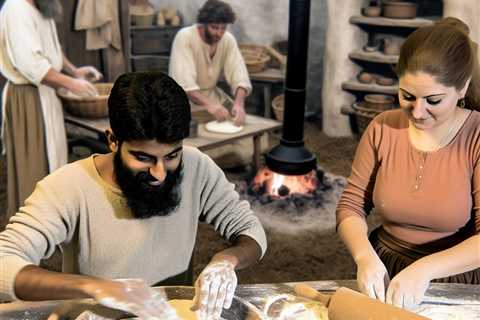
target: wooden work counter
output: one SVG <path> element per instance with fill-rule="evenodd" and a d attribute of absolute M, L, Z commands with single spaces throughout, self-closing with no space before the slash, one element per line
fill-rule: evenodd
<path fill-rule="evenodd" d="M 429 314 L 435 319 L 466 319 L 470 320 L 479 319 L 480 311 L 480 290 L 479 286 L 469 285 L 447 284 L 431 284 L 425 296 L 425 301 L 419 307 L 418 312 L 423 315 Z M 236 292 L 236 296 L 247 301 L 258 309 L 260 314 L 265 314 L 265 310 L 266 302 L 276 295 L 292 294 L 294 283 L 277 283 L 273 284 L 264 284 L 238 285 Z M 25 315 L 31 320 L 44 320 L 52 310 L 62 302 L 60 301 L 48 301 L 46 302 L 19 302 L 0 304 L 0 319 L 25 319 Z M 340 287 L 347 287 L 352 289 L 356 289 L 356 282 L 352 280 L 344 280 L 340 281 L 323 281 L 301 282 L 311 286 L 325 293 L 332 293 Z M 275 319 L 269 318 L 265 317 L 265 319 Z"/>

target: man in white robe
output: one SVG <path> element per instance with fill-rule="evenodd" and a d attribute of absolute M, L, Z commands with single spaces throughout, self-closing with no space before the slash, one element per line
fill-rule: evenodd
<path fill-rule="evenodd" d="M 2 131 L 3 145 L 7 154 L 7 217 L 11 216 L 31 193 L 36 183 L 50 172 L 67 163 L 67 146 L 62 107 L 55 91 L 56 87 L 63 87 L 79 95 L 96 95 L 96 88 L 84 79 L 88 78 L 98 80 L 101 75 L 94 67 L 85 67 L 77 68 L 64 56 L 58 39 L 55 20 L 61 18 L 62 8 L 59 0 L 6 0 L 0 12 L 0 72 L 8 80 L 3 90 L 2 111 Z M 62 69 L 71 75 L 63 74 Z"/>
<path fill-rule="evenodd" d="M 245 121 L 245 98 L 250 94 L 252 87 L 246 66 L 234 36 L 226 30 L 227 26 L 235 21 L 235 15 L 230 5 L 218 0 L 208 0 L 199 11 L 196 24 L 182 29 L 178 32 L 172 46 L 169 69 L 169 74 L 186 91 L 191 103 L 193 118 L 203 110 L 207 112 L 218 121 L 233 120 L 236 125 L 241 126 Z M 253 151 L 252 141 L 244 139 L 227 146 L 205 152 L 210 156 L 222 167 L 226 168 L 244 165 L 251 163 Z M 222 75 L 230 87 L 233 99 L 217 86 Z"/>

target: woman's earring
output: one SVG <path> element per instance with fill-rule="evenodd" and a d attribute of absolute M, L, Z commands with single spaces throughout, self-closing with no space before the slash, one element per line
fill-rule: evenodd
<path fill-rule="evenodd" d="M 461 98 L 461 100 L 460 98 L 457 104 L 458 107 L 463 108 L 465 107 L 465 98 Z"/>

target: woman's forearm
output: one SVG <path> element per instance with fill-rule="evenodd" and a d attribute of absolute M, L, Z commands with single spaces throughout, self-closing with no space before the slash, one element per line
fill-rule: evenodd
<path fill-rule="evenodd" d="M 426 256 L 418 260 L 414 264 L 415 266 L 426 271 L 430 274 L 431 279 L 437 279 L 459 274 L 480 268 L 480 235 L 476 235 L 469 238 L 457 245 L 448 249 Z"/>
<path fill-rule="evenodd" d="M 339 224 L 338 228 L 338 232 L 342 240 L 356 263 L 366 257 L 376 254 L 368 238 L 368 227 L 366 222 L 362 217 L 352 216 L 345 219 Z"/>

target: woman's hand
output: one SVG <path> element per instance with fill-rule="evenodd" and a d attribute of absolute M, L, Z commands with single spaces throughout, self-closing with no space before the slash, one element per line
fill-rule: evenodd
<path fill-rule="evenodd" d="M 101 79 L 103 76 L 97 69 L 92 66 L 85 66 L 77 68 L 76 67 L 75 73 L 75 77 L 78 78 L 86 80 L 91 82 L 95 82 Z"/>
<path fill-rule="evenodd" d="M 384 265 L 380 259 L 377 255 L 373 253 L 362 258 L 357 261 L 357 283 L 359 288 L 361 292 L 367 295 L 372 298 L 385 302 L 385 291 L 389 284 L 389 276 L 387 271 Z"/>
<path fill-rule="evenodd" d="M 418 264 L 415 263 L 404 269 L 393 278 L 388 287 L 386 295 L 386 302 L 394 305 L 398 307 L 410 309 L 420 304 L 431 280 L 428 270 L 425 270 L 418 267 Z"/>
<path fill-rule="evenodd" d="M 223 308 L 227 309 L 231 306 L 237 284 L 237 279 L 233 264 L 230 262 L 225 260 L 211 261 L 200 275 L 195 283 L 195 288 L 194 309 L 199 311 L 199 319 L 204 320 L 216 320 L 220 319 Z"/>
<path fill-rule="evenodd" d="M 131 313 L 141 318 L 150 319 L 159 319 L 174 320 L 178 319 L 175 309 L 170 306 L 165 295 L 162 291 L 156 290 L 146 285 L 144 281 L 140 279 L 126 279 L 124 280 L 99 280 L 88 286 L 86 292 L 94 299 L 101 304 L 107 307 Z"/>

